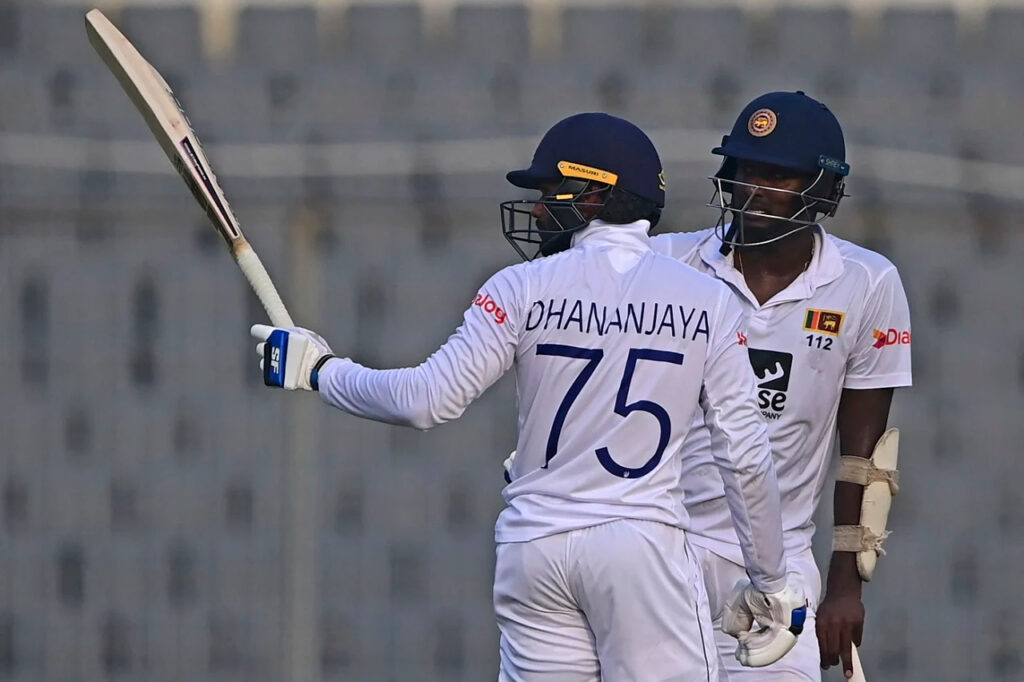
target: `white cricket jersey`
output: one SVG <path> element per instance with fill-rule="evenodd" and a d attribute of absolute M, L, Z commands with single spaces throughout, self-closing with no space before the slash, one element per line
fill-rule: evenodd
<path fill-rule="evenodd" d="M 712 229 L 691 233 L 663 234 L 652 238 L 652 248 L 692 266 L 728 284 L 744 308 L 746 341 L 757 386 L 758 403 L 768 425 L 783 506 L 783 529 L 788 556 L 810 548 L 814 529 L 812 518 L 822 492 L 834 446 L 839 402 L 843 390 L 911 386 L 910 319 L 905 293 L 895 266 L 883 256 L 828 234 L 818 226 L 814 254 L 808 268 L 785 289 L 760 306 L 730 256 L 720 254 L 721 242 Z M 713 464 L 711 436 L 699 412 L 695 418 L 694 430 L 685 441 L 681 485 L 691 519 L 691 541 L 737 562 L 742 562 L 737 535 L 732 528 L 721 481 Z"/>
<path fill-rule="evenodd" d="M 721 445 L 714 454 L 722 469 L 753 580 L 761 590 L 776 591 L 785 584 L 777 490 L 765 423 L 756 404 L 753 379 L 738 333 L 742 310 L 726 286 L 650 249 L 649 222 L 610 226 L 596 221 L 574 237 L 574 247 L 559 254 L 502 269 L 483 285 L 457 330 L 438 351 L 416 368 L 371 371 L 347 359 L 328 362 L 320 372 L 319 391 L 327 402 L 351 414 L 425 429 L 456 417 L 509 368 L 515 366 L 518 397 L 518 437 L 511 484 L 502 492 L 508 506 L 498 515 L 496 542 L 521 542 L 619 519 L 649 520 L 686 528 L 689 520 L 678 493 L 680 448 L 701 400 Z"/>

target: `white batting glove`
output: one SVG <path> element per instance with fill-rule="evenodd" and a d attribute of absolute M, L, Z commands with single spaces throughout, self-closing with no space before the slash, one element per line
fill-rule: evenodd
<path fill-rule="evenodd" d="M 516 452 L 514 449 L 503 462 L 504 474 L 504 478 L 507 484 L 512 484 L 511 472 L 511 468 L 513 463 L 516 456 Z"/>
<path fill-rule="evenodd" d="M 801 588 L 791 583 L 779 592 L 765 594 L 746 581 L 740 581 L 735 587 L 724 608 L 722 627 L 723 631 L 739 640 L 735 656 L 742 665 L 749 667 L 761 667 L 769 665 L 780 659 L 794 647 L 801 632 L 806 618 L 806 601 Z"/>
<path fill-rule="evenodd" d="M 325 340 L 314 332 L 298 327 L 282 328 L 259 324 L 251 327 L 251 335 L 260 342 L 255 346 L 260 359 L 260 367 L 263 372 L 264 382 L 267 386 L 280 387 L 290 390 L 300 389 L 318 391 L 318 372 L 329 359 L 336 357 Z"/>

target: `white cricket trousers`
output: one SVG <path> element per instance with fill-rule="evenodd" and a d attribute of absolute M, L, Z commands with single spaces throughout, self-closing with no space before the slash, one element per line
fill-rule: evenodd
<path fill-rule="evenodd" d="M 700 568 L 682 529 L 655 522 L 619 520 L 521 543 L 498 544 L 493 602 L 500 634 L 500 682 L 717 682 L 718 668 L 709 608 Z"/>
<path fill-rule="evenodd" d="M 821 578 L 810 549 L 788 558 L 787 571 L 789 579 L 802 585 L 809 604 L 804 628 L 793 649 L 777 662 L 762 668 L 743 667 L 735 658 L 737 640 L 721 630 L 722 615 L 725 603 L 738 581 L 748 579 L 744 566 L 735 563 L 703 547 L 692 545 L 693 550 L 703 570 L 714 626 L 714 638 L 720 659 L 720 682 L 821 682 L 820 655 L 815 630 L 815 612 L 821 589 Z"/>

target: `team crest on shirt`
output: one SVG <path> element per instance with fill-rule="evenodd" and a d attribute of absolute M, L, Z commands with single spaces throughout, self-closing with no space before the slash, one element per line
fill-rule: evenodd
<path fill-rule="evenodd" d="M 755 137 L 763 137 L 768 135 L 774 131 L 777 125 L 777 116 L 775 112 L 766 108 L 755 111 L 748 120 L 748 132 Z"/>
<path fill-rule="evenodd" d="M 765 418 L 771 420 L 778 420 L 786 405 L 787 395 L 792 367 L 793 355 L 789 353 L 752 348 L 748 348 L 749 359 L 756 378 L 758 404 Z"/>
<path fill-rule="evenodd" d="M 809 309 L 807 309 L 803 327 L 804 330 L 814 332 L 838 336 L 845 316 L 843 312 Z"/>

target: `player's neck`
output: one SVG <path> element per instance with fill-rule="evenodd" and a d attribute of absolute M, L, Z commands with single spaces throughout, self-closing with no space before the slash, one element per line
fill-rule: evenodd
<path fill-rule="evenodd" d="M 747 284 L 758 300 L 762 304 L 790 285 L 809 266 L 814 253 L 815 244 L 814 229 L 805 229 L 779 241 L 757 247 L 737 247 L 734 258 L 734 265 L 742 273 Z"/>

